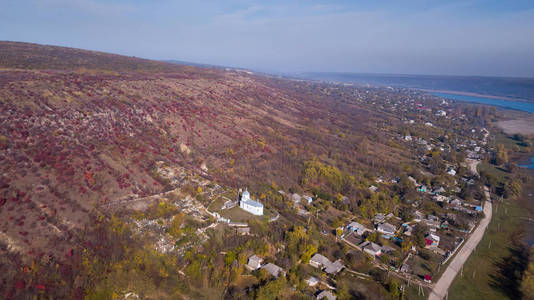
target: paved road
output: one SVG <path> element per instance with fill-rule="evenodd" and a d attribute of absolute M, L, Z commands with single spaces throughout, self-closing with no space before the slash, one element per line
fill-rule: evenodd
<path fill-rule="evenodd" d="M 489 201 L 485 201 L 484 207 L 483 209 L 485 216 L 480 222 L 479 226 L 474 231 L 450 263 L 446 270 L 435 285 L 429 296 L 429 300 L 439 300 L 444 299 L 452 282 L 474 249 L 478 244 L 482 238 L 489 223 L 490 223 L 492 216 L 492 203 Z M 490 200 L 489 188 L 485 187 L 485 191 L 486 199 Z"/>

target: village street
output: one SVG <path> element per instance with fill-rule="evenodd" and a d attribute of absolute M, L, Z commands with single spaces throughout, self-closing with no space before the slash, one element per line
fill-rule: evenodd
<path fill-rule="evenodd" d="M 482 238 L 489 223 L 490 223 L 492 216 L 492 202 L 491 204 L 489 189 L 485 186 L 485 194 L 487 201 L 486 201 L 483 209 L 484 213 L 484 218 L 481 220 L 479 225 L 474 231 L 464 245 L 458 252 L 436 284 L 435 284 L 433 289 L 429 296 L 429 300 L 440 300 L 446 297 L 448 290 L 454 279 L 460 271 L 463 265 L 467 260 Z"/>

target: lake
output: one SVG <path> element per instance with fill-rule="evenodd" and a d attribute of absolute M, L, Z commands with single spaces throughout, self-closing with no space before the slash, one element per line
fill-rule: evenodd
<path fill-rule="evenodd" d="M 534 103 L 524 102 L 520 101 L 504 100 L 475 96 L 452 94 L 436 92 L 431 92 L 432 95 L 438 96 L 443 98 L 455 100 L 459 101 L 477 103 L 490 105 L 504 108 L 518 110 L 523 111 L 534 114 Z"/>

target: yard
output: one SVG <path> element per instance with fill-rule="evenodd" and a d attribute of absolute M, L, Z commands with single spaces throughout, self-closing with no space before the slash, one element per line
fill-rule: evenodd
<path fill-rule="evenodd" d="M 435 253 L 428 249 L 421 249 L 420 254 L 412 256 L 408 261 L 408 263 L 412 269 L 414 274 L 422 278 L 425 275 L 430 275 L 434 277 L 438 274 L 438 267 L 443 260 L 443 256 Z M 443 271 L 440 269 L 439 267 L 439 271 Z"/>
<path fill-rule="evenodd" d="M 206 208 L 211 212 L 218 212 L 226 201 L 228 200 L 222 197 L 217 197 L 214 201 L 210 203 L 210 205 Z"/>

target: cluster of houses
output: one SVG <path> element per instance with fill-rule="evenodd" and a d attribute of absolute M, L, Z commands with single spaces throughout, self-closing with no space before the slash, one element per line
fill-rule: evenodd
<path fill-rule="evenodd" d="M 309 205 L 313 202 L 313 198 L 311 196 L 307 195 L 300 195 L 296 193 L 292 193 L 294 194 L 290 194 L 289 197 L 295 204 L 304 203 L 308 205 Z M 283 191 L 282 192 L 283 194 Z"/>
<path fill-rule="evenodd" d="M 389 252 L 393 248 L 381 246 L 373 242 L 367 241 L 364 240 L 363 236 L 368 233 L 373 232 L 373 230 L 367 228 L 361 224 L 357 222 L 352 222 L 345 226 L 344 235 L 343 233 L 342 239 L 350 245 L 374 257 L 380 257 L 384 253 Z M 388 239 L 394 237 L 397 230 L 395 226 L 386 222 L 386 217 L 382 214 L 378 214 L 374 217 L 376 222 L 376 219 L 380 220 L 376 225 L 376 231 L 382 233 L 382 236 Z"/>
<path fill-rule="evenodd" d="M 249 271 L 254 271 L 262 269 L 264 270 L 275 278 L 286 275 L 286 272 L 280 267 L 272 263 L 263 264 L 263 259 L 255 255 L 253 255 L 248 258 L 248 262 L 245 266 Z M 340 260 L 332 262 L 329 259 L 322 255 L 317 253 L 310 259 L 309 264 L 315 268 L 319 268 L 328 274 L 333 275 L 337 274 L 345 267 Z M 315 297 L 318 299 L 336 300 L 336 296 L 331 292 L 327 290 L 323 290 Z M 314 287 L 318 285 L 320 281 L 315 276 L 311 276 L 305 280 L 306 284 L 311 287 Z"/>
<path fill-rule="evenodd" d="M 248 263 L 244 266 L 251 271 L 254 271 L 259 269 L 263 269 L 268 273 L 273 276 L 273 277 L 278 278 L 280 275 L 285 276 L 286 272 L 280 267 L 272 263 L 269 263 L 262 265 L 263 261 L 264 260 L 256 255 L 253 255 L 248 258 Z"/>
<path fill-rule="evenodd" d="M 242 189 L 239 189 L 239 194 L 238 201 L 239 207 L 248 212 L 254 215 L 258 215 L 259 216 L 263 215 L 263 211 L 264 207 L 262 203 L 251 199 L 250 194 L 246 188 L 244 192 Z M 310 205 L 313 201 L 313 197 L 308 195 L 300 195 L 296 193 L 291 193 L 293 194 L 288 194 L 289 199 L 297 205 L 303 203 Z M 283 191 L 279 191 L 280 194 L 285 195 L 287 194 Z M 225 207 L 226 209 L 226 202 Z"/>
<path fill-rule="evenodd" d="M 341 260 L 336 260 L 335 262 L 331 262 L 329 259 L 322 255 L 317 253 L 310 259 L 309 264 L 317 268 L 318 268 L 322 269 L 325 273 L 333 275 L 338 273 L 339 272 L 345 267 L 342 263 Z"/>

